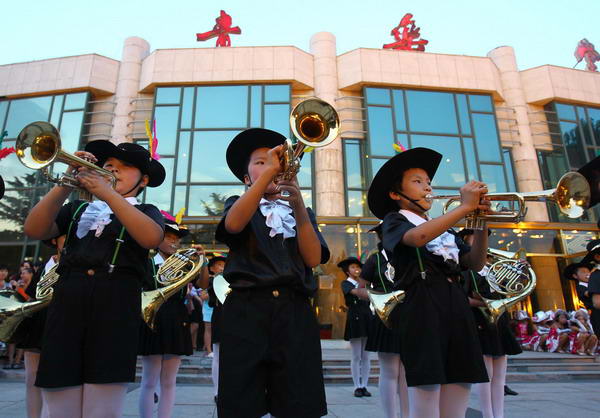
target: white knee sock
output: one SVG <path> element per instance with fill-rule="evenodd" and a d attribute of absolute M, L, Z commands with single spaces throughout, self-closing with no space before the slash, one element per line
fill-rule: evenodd
<path fill-rule="evenodd" d="M 479 397 L 479 402 L 481 411 L 484 418 L 493 418 L 494 416 L 492 406 L 491 383 L 494 377 L 493 358 L 485 354 L 483 357 L 487 372 L 490 382 L 480 383 L 476 384 L 476 389 L 478 393 Z"/>
<path fill-rule="evenodd" d="M 399 401 L 398 396 L 398 379 L 400 362 L 400 358 L 399 354 L 385 353 L 378 353 L 380 371 L 379 378 L 379 389 L 383 411 L 386 418 L 396 418 L 399 410 L 398 405 Z"/>
<path fill-rule="evenodd" d="M 176 379 L 181 360 L 180 356 L 167 355 L 163 356 L 160 377 L 160 395 L 158 407 L 158 418 L 170 418 L 175 401 L 175 397 Z"/>
<path fill-rule="evenodd" d="M 162 361 L 162 356 L 158 355 L 153 355 L 149 356 L 142 356 L 142 378 L 140 386 L 139 413 L 141 418 L 152 418 L 154 406 L 154 394 L 156 391 L 160 377 Z"/>
<path fill-rule="evenodd" d="M 83 389 L 83 395 L 82 416 L 85 418 L 119 418 L 123 415 L 123 410 L 128 383 L 111 383 L 109 384 L 84 384 Z"/>
<path fill-rule="evenodd" d="M 410 409 L 410 418 L 421 418 L 425 417 L 430 418 L 439 418 L 440 414 L 440 395 L 441 385 L 424 385 L 420 386 L 408 387 L 408 393 Z"/>
<path fill-rule="evenodd" d="M 367 337 L 362 337 L 361 340 L 361 387 L 365 388 L 367 387 L 370 374 L 371 365 L 370 360 L 370 352 L 366 351 Z"/>
<path fill-rule="evenodd" d="M 502 356 L 493 358 L 493 378 L 490 378 L 491 382 L 491 400 L 493 411 L 493 418 L 504 418 L 504 386 L 506 381 L 507 361 L 507 356 Z"/>
<path fill-rule="evenodd" d="M 74 386 L 52 389 L 43 389 L 42 392 L 43 401 L 47 408 L 48 417 L 53 418 L 61 418 L 65 417 L 82 418 L 83 386 Z"/>
<path fill-rule="evenodd" d="M 449 384 L 441 385 L 439 406 L 440 418 L 461 418 L 465 417 L 466 411 L 468 406 L 469 396 L 471 388 L 471 384 L 461 383 Z"/>
<path fill-rule="evenodd" d="M 211 374 L 213 383 L 214 391 L 214 396 L 218 396 L 218 389 L 219 367 L 219 343 L 214 343 L 216 344 L 212 344 L 213 350 L 213 356 Z"/>
<path fill-rule="evenodd" d="M 39 353 L 30 352 L 26 351 L 24 354 L 24 358 L 26 375 L 26 395 L 27 413 L 28 417 L 32 417 L 39 418 L 42 413 L 42 407 L 43 403 L 42 398 L 41 389 L 35 386 L 35 382 L 39 363 L 40 355 Z"/>
<path fill-rule="evenodd" d="M 361 338 L 350 339 L 351 351 L 352 351 L 351 364 L 351 369 L 352 377 L 355 389 L 361 388 L 361 381 L 360 377 L 361 369 L 362 347 L 362 343 Z"/>

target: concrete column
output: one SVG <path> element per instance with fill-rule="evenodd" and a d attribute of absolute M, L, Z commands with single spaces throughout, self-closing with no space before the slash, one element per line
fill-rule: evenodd
<path fill-rule="evenodd" d="M 512 149 L 518 186 L 518 190 L 522 192 L 537 191 L 543 190 L 543 184 L 528 115 L 528 108 L 513 48 L 508 46 L 503 46 L 490 51 L 488 55 L 496 65 L 499 70 L 506 105 L 514 109 L 519 133 L 519 144 L 515 144 Z M 548 221 L 548 215 L 544 203 L 530 203 L 528 207 L 527 221 Z"/>
<path fill-rule="evenodd" d="M 112 140 L 116 143 L 131 141 L 131 134 L 133 131 L 133 126 L 128 126 L 129 122 L 133 121 L 133 117 L 130 113 L 136 106 L 130 102 L 137 97 L 139 86 L 142 64 L 142 60 L 149 55 L 150 47 L 149 43 L 143 39 L 138 37 L 128 37 L 124 43 L 115 96 L 116 105 L 114 110 L 115 114 L 113 121 L 113 127 L 111 132 Z"/>
<path fill-rule="evenodd" d="M 317 209 L 317 215 L 326 216 L 345 216 L 345 201 L 342 144 L 340 137 L 330 145 L 315 150 L 315 173 L 314 186 L 316 191 Z M 338 93 L 336 42 L 335 36 L 327 32 L 320 32 L 312 36 L 310 43 L 310 50 L 314 57 L 314 95 L 334 106 Z"/>

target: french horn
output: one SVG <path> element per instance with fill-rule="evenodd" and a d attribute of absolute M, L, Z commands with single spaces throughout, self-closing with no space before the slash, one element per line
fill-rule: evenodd
<path fill-rule="evenodd" d="M 142 318 L 151 329 L 155 330 L 155 320 L 159 309 L 166 300 L 175 294 L 190 282 L 196 278 L 204 262 L 204 256 L 198 253 L 196 249 L 191 248 L 177 250 L 174 254 L 167 258 L 157 271 L 157 281 L 162 286 L 154 290 L 142 292 Z"/>

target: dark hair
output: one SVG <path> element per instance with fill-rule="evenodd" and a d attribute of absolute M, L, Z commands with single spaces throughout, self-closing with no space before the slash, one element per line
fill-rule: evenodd
<path fill-rule="evenodd" d="M 402 168 L 401 171 L 396 174 L 396 178 L 393 183 L 392 187 L 390 191 L 397 192 L 402 191 L 402 185 L 404 174 L 410 169 L 415 167 L 409 167 L 407 168 Z"/>
<path fill-rule="evenodd" d="M 0 264 L 0 270 L 7 270 L 8 272 L 9 268 L 7 264 L 6 264 Z"/>
<path fill-rule="evenodd" d="M 34 272 L 32 268 L 25 267 L 21 269 L 21 273 L 23 272 L 27 272 L 31 274 L 34 274 Z"/>

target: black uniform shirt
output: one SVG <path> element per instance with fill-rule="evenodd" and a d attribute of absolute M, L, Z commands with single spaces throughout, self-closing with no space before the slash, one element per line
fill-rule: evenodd
<path fill-rule="evenodd" d="M 299 251 L 297 237 L 283 239 L 283 234 L 278 234 L 273 237 L 269 236 L 270 228 L 266 226 L 265 218 L 258 208 L 244 229 L 239 234 L 230 234 L 225 227 L 225 218 L 229 210 L 239 196 L 232 196 L 225 201 L 224 215 L 217 228 L 216 239 L 225 244 L 230 248 L 223 276 L 230 284 L 230 288 L 250 288 L 272 286 L 291 286 L 301 292 L 311 295 L 317 288 L 315 279 L 311 269 L 305 265 Z M 317 227 L 315 216 L 311 209 L 307 207 L 308 215 L 321 244 L 321 263 L 326 263 L 330 255 L 327 245 Z"/>
<path fill-rule="evenodd" d="M 593 309 L 592 296 L 592 291 L 590 291 L 590 283 L 591 285 L 593 275 L 592 275 L 589 282 L 587 287 L 579 283 L 576 286 L 576 291 L 579 299 L 584 305 L 588 309 Z M 595 281 L 600 280 L 600 276 L 596 275 L 597 279 Z M 596 290 L 599 294 L 600 292 L 597 288 Z M 586 292 L 588 292 L 588 296 L 585 295 Z"/>
<path fill-rule="evenodd" d="M 107 268 L 112 259 L 122 225 L 115 215 L 110 215 L 111 222 L 107 224 L 99 237 L 95 236 L 95 230 L 90 230 L 83 238 L 79 239 L 76 234 L 77 228 L 77 222 L 73 223 L 65 250 L 61 257 L 59 271 L 66 268 L 97 269 Z M 148 272 L 148 250 L 142 247 L 125 231 L 123 237 L 124 241 L 121 246 L 115 263 L 116 271 L 137 276 L 141 281 Z M 82 202 L 80 199 L 63 205 L 55 221 L 58 227 L 60 235 L 67 234 L 69 226 L 75 212 Z M 140 204 L 135 207 L 154 220 L 160 227 L 164 229 L 164 220 L 163 216 L 156 207 L 150 204 Z M 78 219 L 85 209 L 81 209 L 76 219 Z"/>
<path fill-rule="evenodd" d="M 387 278 L 385 274 L 387 270 L 387 264 L 388 262 L 385 257 L 381 252 L 383 249 L 382 243 L 377 243 L 378 250 L 369 256 L 363 266 L 361 273 L 361 278 L 371 283 L 372 283 L 372 289 L 380 292 L 387 292 L 392 289 L 393 285 Z"/>
<path fill-rule="evenodd" d="M 382 228 L 382 238 L 383 245 L 388 254 L 391 254 L 390 260 L 395 269 L 395 276 L 396 288 L 403 289 L 407 289 L 416 278 L 420 278 L 420 268 L 416 248 L 405 245 L 402 241 L 405 233 L 415 227 L 406 217 L 397 212 L 391 212 L 386 215 L 383 221 Z M 443 257 L 434 254 L 430 252 L 424 246 L 419 248 L 420 256 L 428 278 L 435 278 L 458 277 L 461 271 L 460 266 L 452 261 L 444 261 Z M 461 257 L 470 251 L 470 247 L 452 230 L 447 231 L 454 235 L 457 246 L 459 250 L 459 257 Z"/>

